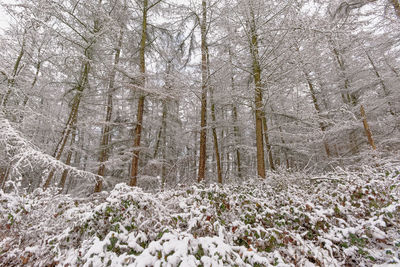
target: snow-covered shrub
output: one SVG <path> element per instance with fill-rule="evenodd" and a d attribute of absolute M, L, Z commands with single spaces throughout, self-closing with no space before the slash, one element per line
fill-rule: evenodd
<path fill-rule="evenodd" d="M 0 231 L 1 241 L 0 265 L 18 265 L 26 263 L 42 266 L 48 264 L 78 266 L 302 266 L 312 265 L 327 266 L 367 266 L 386 263 L 399 263 L 400 237 L 400 171 L 392 166 L 375 167 L 362 167 L 358 172 L 338 171 L 319 176 L 308 177 L 298 174 L 272 175 L 264 182 L 256 180 L 234 185 L 200 185 L 157 193 L 147 193 L 138 188 L 132 188 L 124 184 L 119 184 L 110 192 L 79 199 L 57 194 L 57 190 L 47 191 L 38 190 L 26 196 L 0 193 L 1 227 Z"/>

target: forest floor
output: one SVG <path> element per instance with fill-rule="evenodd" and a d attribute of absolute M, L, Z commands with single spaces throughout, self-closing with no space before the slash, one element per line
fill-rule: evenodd
<path fill-rule="evenodd" d="M 80 198 L 59 194 L 55 188 L 44 192 L 39 189 L 29 194 L 4 193 L 0 190 L 0 266 L 233 266 L 393 266 L 400 263 L 400 166 L 382 166 L 378 167 L 363 167 L 356 171 L 338 171 L 317 176 L 298 173 L 272 174 L 265 181 L 251 180 L 235 185 L 196 185 L 155 193 L 148 193 L 138 188 L 132 188 L 120 183 L 110 192 L 105 192 L 85 198 Z"/>

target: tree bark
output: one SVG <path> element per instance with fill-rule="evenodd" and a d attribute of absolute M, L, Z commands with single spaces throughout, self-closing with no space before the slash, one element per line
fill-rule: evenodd
<path fill-rule="evenodd" d="M 376 148 L 374 141 L 372 137 L 372 133 L 369 127 L 367 120 L 365 111 L 363 105 L 361 105 L 360 108 L 361 116 L 363 120 L 364 129 L 367 136 L 368 142 L 374 151 Z"/>
<path fill-rule="evenodd" d="M 39 77 L 40 71 L 42 65 L 42 61 L 40 59 L 40 55 L 42 48 L 43 47 L 39 47 L 38 52 L 37 59 L 37 63 L 36 61 L 35 67 L 36 69 L 34 78 L 31 84 L 31 91 L 35 86 Z M 24 108 L 26 106 L 29 100 L 28 95 L 25 95 L 23 103 Z M 24 118 L 21 118 L 21 122 L 22 120 Z"/>
<path fill-rule="evenodd" d="M 236 149 L 235 147 L 236 161 L 237 175 L 240 179 L 242 177 L 241 162 L 240 147 L 239 149 L 240 141 L 240 130 L 238 124 L 238 117 L 237 106 L 234 99 L 232 101 L 232 109 L 231 111 L 233 123 L 233 130 L 235 139 L 235 143 Z M 231 89 L 234 94 L 235 88 L 234 66 L 233 64 L 233 55 L 230 45 L 228 50 L 231 73 L 230 72 L 231 78 Z"/>
<path fill-rule="evenodd" d="M 236 158 L 237 174 L 240 179 L 242 176 L 241 161 L 240 148 L 239 149 L 240 141 L 239 143 L 240 136 L 240 132 L 238 124 L 238 116 L 237 109 L 236 105 L 232 105 L 232 114 L 234 126 L 233 127 L 235 139 L 236 147 Z"/>
<path fill-rule="evenodd" d="M 219 150 L 218 135 L 217 137 L 216 122 L 215 106 L 214 97 L 214 89 L 212 86 L 208 86 L 210 93 L 211 110 L 212 128 L 213 139 L 215 156 L 216 160 L 217 173 L 217 177 L 218 183 L 222 184 L 223 180 L 222 176 L 221 155 L 221 154 Z M 206 45 L 207 67 L 207 74 L 208 80 L 211 75 L 210 74 L 210 58 L 207 43 Z"/>
<path fill-rule="evenodd" d="M 283 152 L 285 157 L 286 163 L 286 168 L 287 170 L 290 169 L 289 158 L 288 154 L 288 150 L 286 146 L 286 142 L 284 138 L 283 137 L 283 131 L 281 125 L 278 125 L 278 130 L 279 128 L 281 142 L 284 147 Z M 272 105 L 270 108 L 272 113 L 274 113 L 274 109 Z M 275 121 L 278 121 L 276 118 Z M 275 114 L 275 118 L 277 117 Z"/>
<path fill-rule="evenodd" d="M 290 169 L 289 158 L 287 152 L 287 148 L 285 147 L 283 152 L 284 152 L 286 163 L 286 168 L 287 170 Z M 283 133 L 282 128 L 281 126 L 277 127 L 279 128 L 281 141 L 284 146 L 286 143 L 283 137 Z"/>
<path fill-rule="evenodd" d="M 399 0 L 388 0 L 392 3 L 395 13 L 400 20 L 400 4 Z"/>
<path fill-rule="evenodd" d="M 276 170 L 275 165 L 273 159 L 273 155 L 271 147 L 269 140 L 268 129 L 266 116 L 264 111 L 262 115 L 262 116 L 264 135 L 266 145 L 270 167 L 271 170 L 274 171 Z"/>
<path fill-rule="evenodd" d="M 134 133 L 133 156 L 132 160 L 131 169 L 130 186 L 137 186 L 138 166 L 139 163 L 140 149 L 142 130 L 143 118 L 144 110 L 145 96 L 143 92 L 140 92 L 137 109 L 137 121 Z M 139 53 L 140 61 L 140 71 L 141 75 L 140 82 L 140 86 L 143 87 L 138 89 L 141 90 L 145 87 L 146 83 L 146 67 L 145 54 L 147 39 L 147 22 L 148 4 L 148 0 L 143 1 L 142 26 L 140 49 Z"/>
<path fill-rule="evenodd" d="M 198 172 L 198 182 L 202 182 L 205 177 L 206 157 L 207 157 L 206 153 L 207 125 L 207 96 L 208 82 L 207 59 L 207 48 L 206 33 L 207 13 L 207 9 L 206 0 L 202 0 L 202 9 L 201 32 L 201 48 L 202 58 L 201 62 L 202 82 L 201 105 L 200 141 L 200 150 Z"/>
<path fill-rule="evenodd" d="M 163 99 L 162 104 L 162 118 L 159 138 L 158 141 L 162 142 L 161 147 L 162 160 L 161 175 L 161 184 L 162 190 L 164 190 L 167 177 L 167 159 L 168 161 L 167 152 L 168 154 L 167 145 L 167 128 L 168 124 L 167 122 L 169 109 L 171 109 L 167 99 Z M 165 87 L 167 91 L 170 91 L 172 87 L 170 74 L 171 70 L 171 61 L 168 61 L 166 67 L 166 72 Z M 173 147 L 175 147 L 175 144 L 173 144 Z M 176 111 L 177 113 L 180 111 Z"/>
<path fill-rule="evenodd" d="M 161 150 L 162 156 L 161 178 L 161 183 L 162 189 L 164 189 L 167 176 L 167 141 L 166 143 L 167 121 L 168 112 L 167 101 L 163 99 L 162 121 L 161 125 L 162 131 L 162 138 L 161 136 L 162 142 L 162 146 Z"/>
<path fill-rule="evenodd" d="M 162 130 L 163 130 L 162 126 L 160 126 L 158 132 L 155 146 L 153 156 L 154 159 L 156 159 L 159 153 L 159 151 L 162 135 Z"/>
<path fill-rule="evenodd" d="M 314 86 L 308 74 L 304 70 L 304 72 L 309 88 L 312 99 L 314 105 L 314 109 L 316 110 L 318 116 L 320 129 L 323 133 L 326 131 L 326 127 L 322 121 L 321 120 L 321 110 L 319 105 L 318 102 L 314 88 Z M 326 154 L 329 159 L 331 152 L 330 151 L 328 143 L 325 138 L 325 135 L 323 141 Z"/>
<path fill-rule="evenodd" d="M 25 45 L 26 43 L 25 38 L 26 30 L 25 30 L 23 38 L 23 40 L 21 48 L 15 63 L 14 66 L 12 74 L 10 78 L 8 78 L 8 89 L 6 93 L 3 97 L 1 103 L 3 108 L 5 108 L 7 105 L 8 101 L 13 89 L 12 88 L 14 87 L 15 83 L 15 79 L 17 76 L 19 69 L 20 64 L 23 57 L 25 53 Z"/>
<path fill-rule="evenodd" d="M 4 189 L 4 187 L 8 178 L 11 168 L 11 166 L 9 166 L 6 168 L 1 169 L 0 178 L 0 189 Z"/>
<path fill-rule="evenodd" d="M 378 70 L 369 53 L 367 51 L 366 53 L 367 57 L 373 69 L 375 74 L 379 81 L 386 97 L 387 97 L 391 94 L 390 93 L 383 79 Z M 395 113 L 392 108 L 392 103 L 389 101 L 388 100 L 389 111 L 391 115 L 395 115 Z"/>
<path fill-rule="evenodd" d="M 63 131 L 62 136 L 59 142 L 56 147 L 55 151 L 53 155 L 57 161 L 60 159 L 68 139 L 71 131 L 75 126 L 76 120 L 77 122 L 78 111 L 81 98 L 82 91 L 78 91 L 75 96 L 74 99 L 73 103 L 67 122 Z M 55 173 L 55 169 L 52 168 L 44 185 L 44 189 L 48 188 L 50 184 Z"/>
<path fill-rule="evenodd" d="M 122 44 L 123 34 L 122 28 L 119 35 L 117 47 L 115 52 L 114 59 L 113 68 L 110 74 L 108 89 L 107 98 L 105 125 L 103 127 L 100 146 L 100 153 L 99 160 L 100 164 L 97 175 L 104 177 L 106 168 L 105 163 L 109 158 L 110 148 L 109 148 L 111 141 L 111 127 L 110 125 L 112 116 L 113 106 L 113 95 L 115 88 L 116 67 L 119 63 Z M 95 187 L 94 192 L 101 192 L 103 184 L 103 180 L 99 178 L 96 178 L 96 183 Z"/>
<path fill-rule="evenodd" d="M 344 80 L 344 90 L 342 93 L 342 99 L 344 103 L 350 106 L 354 107 L 357 105 L 358 101 L 357 97 L 352 93 L 349 92 L 350 88 L 350 81 L 347 76 L 346 73 L 346 69 L 344 60 L 338 49 L 334 48 L 333 52 L 336 58 L 340 71 L 341 76 Z M 351 130 L 350 135 L 349 133 L 350 149 L 353 154 L 357 154 L 359 152 L 358 147 L 356 134 L 356 130 Z M 334 43 L 331 40 L 332 44 Z"/>
<path fill-rule="evenodd" d="M 342 56 L 337 48 L 333 48 L 333 52 L 334 54 L 340 70 L 340 74 L 342 77 L 344 81 L 343 87 L 343 91 L 341 93 L 342 99 L 345 104 L 349 104 L 355 106 L 357 103 L 357 99 L 355 95 L 349 92 L 350 86 L 350 82 L 346 74 L 346 69 L 344 61 L 342 57 Z M 333 41 L 330 42 L 333 44 Z"/>
<path fill-rule="evenodd" d="M 76 138 L 76 123 L 75 125 L 72 134 L 69 151 L 68 150 L 67 158 L 65 164 L 67 165 L 71 165 L 71 161 L 74 149 L 73 148 Z M 59 187 L 61 188 L 61 192 L 64 190 L 65 184 L 68 174 L 68 170 L 65 169 L 62 174 Z"/>
<path fill-rule="evenodd" d="M 212 129 L 213 138 L 214 146 L 214 150 L 216 159 L 217 171 L 218 183 L 222 184 L 223 181 L 222 176 L 222 171 L 220 154 L 219 149 L 217 133 L 216 126 L 216 122 L 215 105 L 213 97 L 213 90 L 214 89 L 210 88 L 210 92 L 211 110 L 211 116 L 213 124 Z"/>
<path fill-rule="evenodd" d="M 261 70 L 259 60 L 258 42 L 258 38 L 256 30 L 256 23 L 255 21 L 253 8 L 251 5 L 250 10 L 250 15 L 251 17 L 249 22 L 250 24 L 250 48 L 252 57 L 253 73 L 253 77 L 255 85 L 255 109 L 256 131 L 256 137 L 257 159 L 257 173 L 260 178 L 265 179 L 265 168 L 264 155 L 263 132 L 263 121 L 262 117 L 263 109 L 263 102 L 261 82 Z"/>

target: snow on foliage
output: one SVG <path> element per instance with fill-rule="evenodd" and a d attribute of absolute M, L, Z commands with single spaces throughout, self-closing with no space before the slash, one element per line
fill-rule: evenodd
<path fill-rule="evenodd" d="M 70 166 L 55 158 L 40 151 L 40 149 L 27 140 L 22 134 L 15 129 L 5 117 L 4 113 L 0 110 L 0 147 L 9 159 L 11 169 L 19 178 L 17 181 L 21 180 L 21 173 L 25 169 L 32 171 L 40 166 L 46 169 L 53 169 L 56 171 L 61 172 L 67 170 L 81 178 L 85 178 L 92 181 L 96 181 L 96 178 L 102 179 L 103 178 L 89 172 L 80 170 L 74 167 Z"/>
<path fill-rule="evenodd" d="M 254 180 L 238 185 L 199 185 L 156 193 L 147 193 L 139 188 L 132 188 L 120 183 L 109 193 L 105 192 L 86 198 L 79 198 L 58 194 L 56 188 L 45 191 L 39 189 L 28 195 L 22 195 L 0 192 L 0 265 L 11 266 L 30 264 L 37 266 L 234 266 L 366 266 L 395 263 L 400 264 L 400 170 L 389 166 L 377 168 L 365 167 L 359 172 L 337 172 L 311 178 L 300 174 L 271 175 L 265 182 Z"/>

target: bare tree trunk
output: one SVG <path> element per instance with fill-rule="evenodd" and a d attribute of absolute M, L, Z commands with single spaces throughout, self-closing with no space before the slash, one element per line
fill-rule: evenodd
<path fill-rule="evenodd" d="M 289 158 L 288 156 L 286 147 L 284 148 L 284 152 L 286 163 L 286 169 L 289 169 L 290 167 L 289 162 Z M 279 128 L 281 140 L 282 144 L 285 145 L 286 143 L 283 137 L 283 133 L 282 128 L 281 126 L 277 127 Z"/>
<path fill-rule="evenodd" d="M 11 165 L 10 165 L 6 168 L 1 170 L 3 171 L 0 174 L 0 189 L 4 189 L 4 187 L 8 178 L 11 168 Z"/>
<path fill-rule="evenodd" d="M 386 97 L 389 97 L 390 93 L 384 81 L 377 68 L 368 52 L 366 50 L 366 54 L 369 61 L 374 71 L 374 72 L 380 83 Z M 395 113 L 392 108 L 392 103 L 389 101 L 388 100 L 389 111 L 391 115 L 395 115 Z"/>
<path fill-rule="evenodd" d="M 356 96 L 352 93 L 350 93 L 350 81 L 347 76 L 346 73 L 346 69 L 344 60 L 338 49 L 334 48 L 333 52 L 336 58 L 340 71 L 341 76 L 344 80 L 344 90 L 342 93 L 342 99 L 344 103 L 350 106 L 354 107 L 356 106 L 358 101 Z M 353 154 L 357 154 L 359 152 L 358 149 L 357 139 L 356 134 L 356 130 L 351 130 L 350 135 L 349 133 L 350 148 Z"/>
<path fill-rule="evenodd" d="M 39 75 L 42 63 L 42 62 L 38 60 L 38 62 L 36 62 L 36 66 L 35 64 L 36 69 L 34 78 L 31 84 L 31 90 L 33 89 L 37 82 Z M 24 98 L 23 104 L 24 108 L 26 106 L 29 100 L 28 96 L 26 94 Z M 41 49 L 39 49 L 38 53 L 38 57 L 39 59 Z M 21 119 L 22 121 L 22 118 Z"/>
<path fill-rule="evenodd" d="M 337 48 L 334 48 L 333 51 L 335 57 L 338 64 L 340 70 L 340 74 L 344 80 L 344 84 L 343 85 L 344 89 L 341 93 L 343 102 L 346 104 L 349 104 L 355 106 L 357 103 L 357 99 L 354 94 L 353 94 L 349 92 L 350 88 L 350 81 L 347 76 L 346 73 L 346 69 L 344 61 L 342 57 L 342 56 Z M 330 42 L 333 44 L 333 41 Z"/>
<path fill-rule="evenodd" d="M 212 125 L 212 129 L 214 148 L 216 162 L 217 172 L 218 183 L 222 184 L 223 180 L 222 176 L 221 155 L 219 148 L 217 132 L 216 127 L 216 117 L 215 110 L 214 93 L 214 89 L 212 86 L 208 86 L 208 87 L 210 91 L 211 113 Z M 208 48 L 207 43 L 206 46 L 207 66 L 207 74 L 208 80 L 211 75 L 210 74 L 210 60 Z"/>
<path fill-rule="evenodd" d="M 273 155 L 271 147 L 269 140 L 268 129 L 266 116 L 264 111 L 262 117 L 263 124 L 264 136 L 267 150 L 269 163 L 270 165 L 270 169 L 274 171 L 276 170 L 275 165 L 273 159 Z"/>
<path fill-rule="evenodd" d="M 122 44 L 123 35 L 123 31 L 121 28 L 120 32 L 117 47 L 115 52 L 113 68 L 110 74 L 108 89 L 107 98 L 106 116 L 105 120 L 105 124 L 103 128 L 101 139 L 100 150 L 101 148 L 99 160 L 100 164 L 98 171 L 98 176 L 104 177 L 106 168 L 105 163 L 109 158 L 110 148 L 109 148 L 111 141 L 111 127 L 110 125 L 112 116 L 113 108 L 113 95 L 115 88 L 116 67 L 119 63 Z M 103 184 L 103 180 L 99 178 L 96 178 L 96 183 L 95 187 L 94 192 L 101 192 Z"/>
<path fill-rule="evenodd" d="M 155 146 L 153 156 L 154 159 L 157 158 L 159 151 L 162 135 L 162 130 L 163 130 L 162 126 L 160 126 L 158 132 Z"/>
<path fill-rule="evenodd" d="M 228 176 L 226 175 L 230 176 L 231 172 L 231 155 L 230 151 L 227 147 L 226 141 L 229 137 L 228 138 L 229 131 L 225 129 L 225 125 L 221 130 L 220 144 L 221 164 L 222 173 L 224 174 L 223 179 L 223 180 Z M 229 121 L 229 118 L 227 118 L 227 112 L 226 114 L 224 107 L 221 111 L 223 121 Z"/>
<path fill-rule="evenodd" d="M 2 187 L 3 181 L 5 177 L 6 170 L 7 169 L 3 167 L 1 168 L 0 169 L 0 190 Z"/>
<path fill-rule="evenodd" d="M 232 114 L 234 126 L 233 128 L 234 132 L 236 147 L 236 158 L 237 174 L 240 179 L 242 177 L 241 162 L 240 147 L 239 149 L 240 141 L 239 143 L 240 136 L 240 132 L 238 124 L 238 116 L 237 109 L 236 105 L 232 105 Z"/>
<path fill-rule="evenodd" d="M 137 122 L 134 133 L 134 147 L 132 163 L 131 168 L 131 173 L 130 186 L 136 186 L 137 184 L 138 167 L 140 151 L 140 147 L 142 130 L 143 117 L 144 109 L 145 95 L 144 97 L 143 95 L 139 97 L 137 115 Z"/>
<path fill-rule="evenodd" d="M 87 47 L 84 52 L 85 60 L 82 64 L 79 81 L 76 87 L 75 86 L 76 93 L 73 99 L 71 110 L 64 128 L 62 134 L 61 138 L 57 145 L 53 156 L 58 160 L 60 159 L 68 139 L 72 129 L 74 129 L 77 121 L 78 113 L 81 100 L 83 92 L 88 85 L 89 81 L 89 75 L 91 68 L 90 64 L 93 57 L 93 46 L 96 40 L 94 39 Z M 50 184 L 55 172 L 52 168 L 43 187 L 46 189 Z M 100 31 L 100 26 L 97 20 L 95 20 L 94 32 Z"/>
<path fill-rule="evenodd" d="M 161 125 L 162 131 L 162 146 L 161 150 L 162 154 L 162 159 L 161 178 L 161 183 L 162 189 L 164 189 L 167 176 L 167 146 L 166 138 L 167 122 L 167 118 L 168 112 L 167 101 L 163 99 L 162 121 Z"/>
<path fill-rule="evenodd" d="M 5 183 L 6 174 L 7 172 L 7 168 L 2 167 L 1 169 L 0 167 L 0 189 L 4 188 L 3 187 L 3 182 Z"/>
<path fill-rule="evenodd" d="M 74 149 L 73 147 L 75 143 L 76 137 L 76 124 L 74 124 L 74 127 L 71 138 L 70 147 L 68 152 L 67 157 L 65 164 L 67 165 L 71 165 L 71 161 Z M 61 192 L 63 191 L 69 170 L 65 169 L 62 174 L 59 187 L 61 188 Z"/>
<path fill-rule="evenodd" d="M 216 159 L 217 171 L 218 183 L 222 184 L 222 171 L 220 154 L 219 149 L 217 134 L 216 127 L 216 120 L 215 109 L 215 105 L 213 97 L 213 90 L 211 87 L 210 91 L 211 111 L 211 115 L 213 124 L 212 129 L 213 138 L 215 155 Z"/>
<path fill-rule="evenodd" d="M 260 178 L 265 179 L 265 167 L 264 156 L 263 133 L 263 121 L 262 117 L 263 109 L 263 102 L 261 82 L 261 70 L 259 60 L 258 42 L 258 38 L 256 30 L 256 25 L 253 8 L 251 5 L 250 10 L 250 15 L 251 17 L 249 22 L 250 24 L 250 46 L 252 58 L 253 70 L 253 75 L 255 86 L 255 108 L 256 130 L 256 136 L 257 158 L 257 173 Z"/>
<path fill-rule="evenodd" d="M 13 89 L 12 88 L 14 87 L 15 83 L 15 79 L 18 74 L 21 61 L 25 53 L 25 43 L 26 45 L 25 37 L 26 31 L 25 29 L 24 33 L 22 45 L 14 66 L 13 71 L 11 77 L 8 77 L 8 89 L 6 93 L 3 97 L 1 101 L 1 105 L 5 108 L 7 105 L 8 101 Z"/>
<path fill-rule="evenodd" d="M 234 99 L 233 100 L 232 106 L 232 110 L 233 130 L 235 139 L 235 143 L 236 149 L 235 147 L 236 161 L 237 175 L 240 179 L 242 177 L 241 162 L 240 147 L 239 149 L 240 141 L 240 130 L 238 124 L 238 117 L 237 106 Z M 231 49 L 231 47 L 229 47 L 229 59 L 231 71 L 231 89 L 233 93 L 235 90 L 235 81 L 234 72 L 233 57 Z"/>
<path fill-rule="evenodd" d="M 61 138 L 57 145 L 53 156 L 58 160 L 60 159 L 70 134 L 72 129 L 76 126 L 79 108 L 83 92 L 89 84 L 89 75 L 91 68 L 91 62 L 93 58 L 93 47 L 96 42 L 96 38 L 95 33 L 93 37 L 84 51 L 85 60 L 82 64 L 79 81 L 77 85 L 74 89 L 77 91 L 73 99 L 73 102 L 69 116 L 64 128 Z M 55 173 L 55 169 L 51 169 L 48 177 L 43 186 L 45 190 L 50 184 Z M 101 29 L 101 25 L 99 20 L 95 18 L 94 23 L 93 32 L 98 33 Z M 101 4 L 102 0 L 99 0 L 98 4 Z"/>
<path fill-rule="evenodd" d="M 282 143 L 284 147 L 283 152 L 285 156 L 286 164 L 286 169 L 290 169 L 289 159 L 288 154 L 288 150 L 285 145 L 286 145 L 286 142 L 284 138 L 283 137 L 283 131 L 281 125 L 278 125 L 278 127 L 280 134 L 281 143 Z M 274 113 L 274 109 L 273 106 L 270 106 L 271 112 Z M 275 121 L 279 121 L 276 118 L 276 114 L 275 117 Z"/>
<path fill-rule="evenodd" d="M 167 159 L 168 161 L 167 152 L 167 128 L 168 124 L 167 123 L 169 108 L 169 104 L 167 99 L 163 99 L 162 104 L 162 118 L 160 131 L 160 135 L 158 140 L 159 142 L 161 139 L 162 144 L 161 149 L 162 158 L 161 177 L 161 184 L 162 190 L 164 190 L 167 177 Z M 171 61 L 168 61 L 166 67 L 166 75 L 165 86 L 167 91 L 170 91 L 172 87 L 171 82 L 170 74 L 171 70 Z M 174 112 L 179 113 L 179 108 Z M 173 102 L 175 103 L 177 107 L 178 106 L 177 102 Z M 176 147 L 174 143 L 172 147 Z"/>
<path fill-rule="evenodd" d="M 73 103 L 67 122 L 63 131 L 62 136 L 59 142 L 56 147 L 55 151 L 53 155 L 58 161 L 60 159 L 68 139 L 71 131 L 75 126 L 76 120 L 77 122 L 78 111 L 82 92 L 78 91 L 75 96 L 74 99 Z M 50 184 L 55 173 L 55 169 L 51 169 L 51 170 L 45 183 L 43 187 L 44 187 L 45 190 Z"/>
<path fill-rule="evenodd" d="M 323 133 L 326 131 L 326 127 L 322 121 L 321 120 L 321 110 L 319 105 L 318 102 L 314 88 L 314 86 L 308 74 L 304 71 L 304 72 L 309 88 L 313 103 L 319 119 L 319 124 L 320 128 Z M 325 138 L 325 135 L 323 141 L 326 154 L 329 159 L 330 156 L 330 151 L 328 143 Z"/>
<path fill-rule="evenodd" d="M 365 111 L 363 105 L 361 105 L 360 108 L 361 115 L 363 120 L 364 129 L 367 136 L 368 141 L 373 150 L 377 149 L 376 148 L 374 141 L 372 137 L 372 133 L 369 127 L 367 120 Z"/>
<path fill-rule="evenodd" d="M 394 8 L 396 14 L 399 19 L 400 19 L 400 4 L 399 0 L 390 0 L 390 1 L 392 4 Z"/>
<path fill-rule="evenodd" d="M 137 184 L 138 167 L 140 151 L 141 138 L 142 132 L 143 116 L 144 110 L 145 96 L 143 92 L 140 92 L 138 103 L 137 112 L 137 121 L 134 133 L 133 155 L 131 169 L 130 186 L 136 186 Z M 145 87 L 146 83 L 146 69 L 145 54 L 147 39 L 147 22 L 148 4 L 148 0 L 144 0 L 143 3 L 142 26 L 141 40 L 140 45 L 140 69 L 141 75 L 140 86 L 143 87 L 138 89 L 141 90 Z"/>
<path fill-rule="evenodd" d="M 198 182 L 202 182 L 205 177 L 206 159 L 207 155 L 206 155 L 207 123 L 207 96 L 208 82 L 207 59 L 207 45 L 206 36 L 207 28 L 206 30 L 207 16 L 207 9 L 206 0 L 202 0 L 202 10 L 201 33 L 201 46 L 202 60 L 201 64 L 202 78 L 201 108 L 200 143 L 200 151 L 198 171 Z"/>

